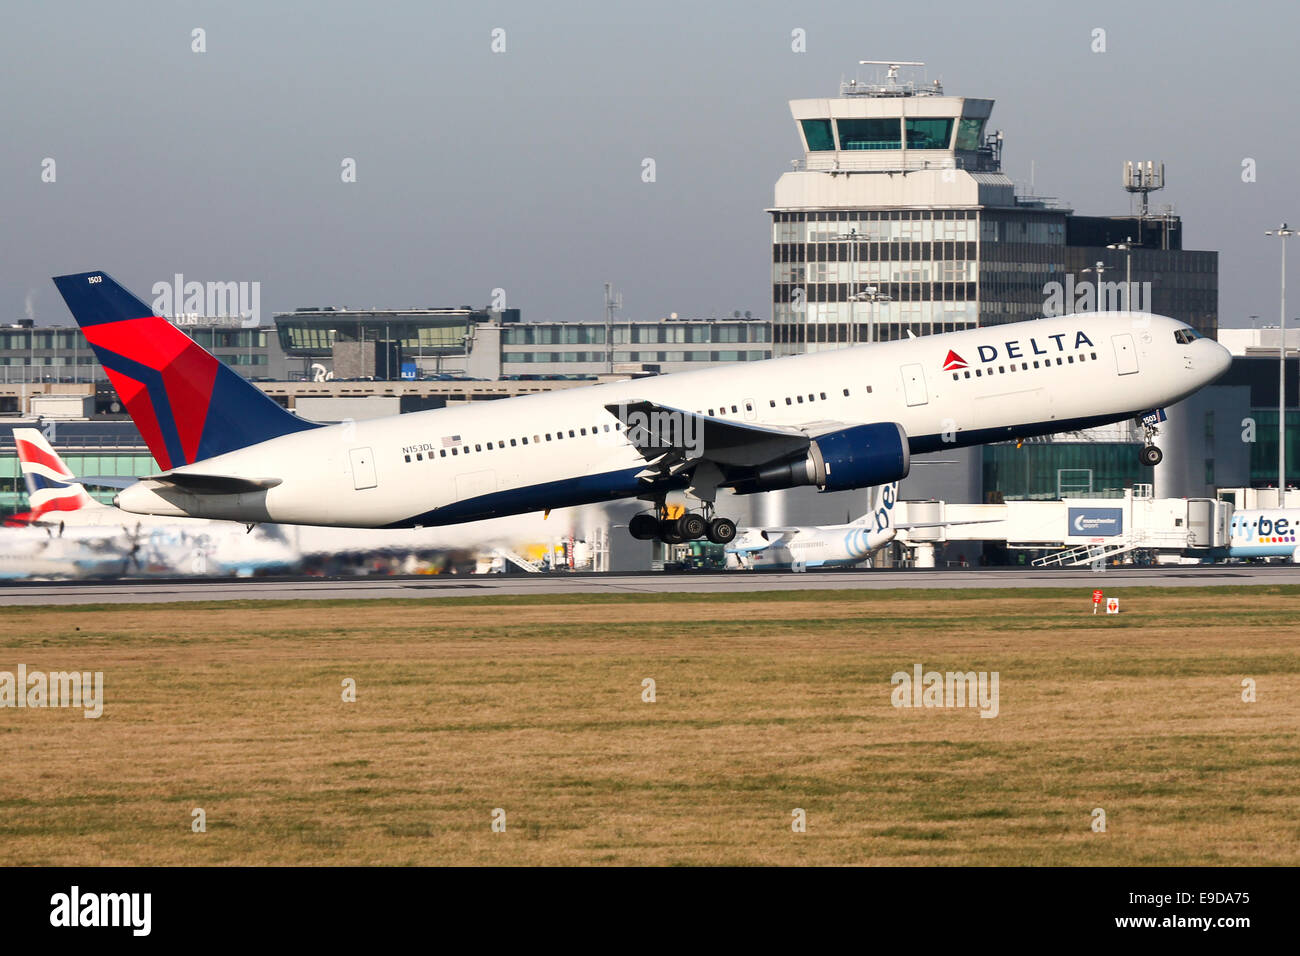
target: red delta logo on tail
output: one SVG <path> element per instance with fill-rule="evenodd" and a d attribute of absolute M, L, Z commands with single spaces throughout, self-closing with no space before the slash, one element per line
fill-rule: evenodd
<path fill-rule="evenodd" d="M 943 371 L 953 371 L 968 368 L 967 364 L 965 360 L 953 350 L 949 350 L 943 364 Z"/>
<path fill-rule="evenodd" d="M 148 315 L 82 329 L 104 366 L 108 376 L 158 464 L 165 470 L 199 459 L 199 446 L 218 369 L 217 360 L 164 318 Z"/>
<path fill-rule="evenodd" d="M 287 411 L 250 382 L 237 374 L 102 271 L 53 277 L 55 283 L 158 465 L 166 471 L 317 425 Z"/>

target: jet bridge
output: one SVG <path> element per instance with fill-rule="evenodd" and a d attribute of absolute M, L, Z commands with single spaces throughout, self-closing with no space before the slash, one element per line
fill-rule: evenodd
<path fill-rule="evenodd" d="M 1073 498 L 1043 501 L 1012 501 L 1001 504 L 957 504 L 938 501 L 901 501 L 898 507 L 897 522 L 951 522 L 955 524 L 899 533 L 898 543 L 915 550 L 917 567 L 934 567 L 935 544 L 962 541 L 999 541 L 1016 550 L 1051 551 L 1032 562 L 1037 566 L 1079 566 L 1144 549 L 1171 556 L 1193 555 L 1228 546 L 1232 507 L 1229 502 L 1206 498 L 1154 498 L 1149 484 L 1126 490 L 1122 498 Z"/>

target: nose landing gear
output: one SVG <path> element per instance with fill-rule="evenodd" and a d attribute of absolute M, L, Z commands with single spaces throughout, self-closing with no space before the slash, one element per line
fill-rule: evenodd
<path fill-rule="evenodd" d="M 1144 445 L 1140 452 L 1140 460 L 1143 465 L 1153 467 L 1161 463 L 1163 456 L 1162 451 L 1154 444 L 1157 433 L 1157 427 L 1153 424 L 1144 422 Z"/>

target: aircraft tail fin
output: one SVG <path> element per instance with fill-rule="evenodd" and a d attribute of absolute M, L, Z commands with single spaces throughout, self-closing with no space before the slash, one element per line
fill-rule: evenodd
<path fill-rule="evenodd" d="M 897 502 L 899 482 L 895 481 L 876 488 L 871 511 L 852 522 L 852 526 L 866 526 L 877 532 L 882 532 L 893 527 L 894 507 Z"/>
<path fill-rule="evenodd" d="M 161 317 L 103 271 L 53 277 L 55 283 L 161 469 L 168 470 L 316 426 L 286 410 L 251 383 L 226 366 L 169 321 Z"/>
<path fill-rule="evenodd" d="M 53 448 L 40 430 L 33 428 L 14 428 L 13 434 L 22 473 L 28 494 L 30 510 L 24 519 L 29 522 L 56 518 L 62 513 L 100 509 L 106 506 L 92 498 Z"/>

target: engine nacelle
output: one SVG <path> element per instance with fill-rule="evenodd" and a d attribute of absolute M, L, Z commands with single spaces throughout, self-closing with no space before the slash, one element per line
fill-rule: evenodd
<path fill-rule="evenodd" d="M 888 483 L 906 477 L 910 470 L 910 449 L 904 429 L 899 423 L 876 423 L 846 429 L 820 436 L 811 443 L 809 457 L 819 460 L 817 487 L 823 491 L 849 490 Z"/>
<path fill-rule="evenodd" d="M 806 455 L 760 467 L 754 474 L 732 484 L 736 493 L 743 494 L 815 484 L 823 492 L 855 489 L 888 483 L 906 477 L 910 469 L 910 450 L 904 429 L 897 423 L 875 423 L 848 428 L 820 436 L 811 442 Z"/>

